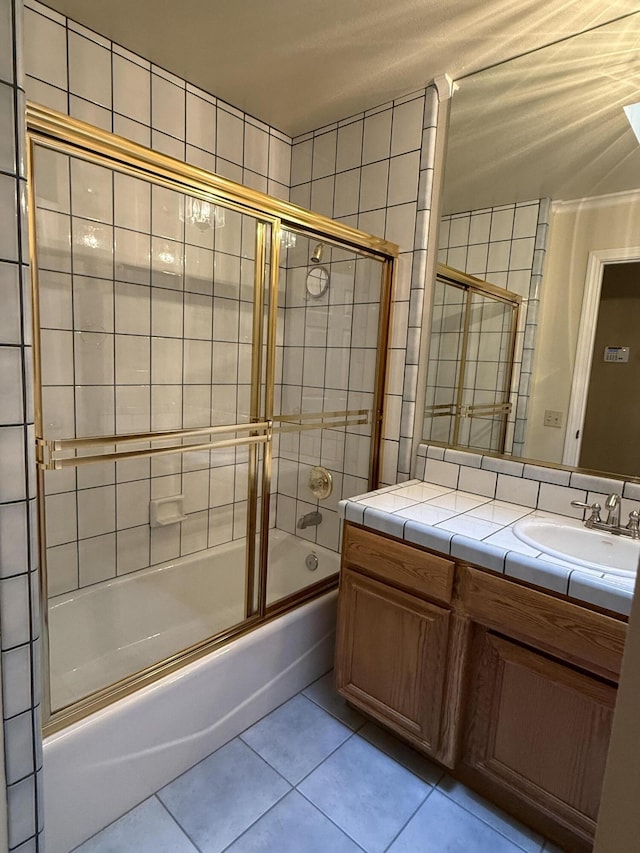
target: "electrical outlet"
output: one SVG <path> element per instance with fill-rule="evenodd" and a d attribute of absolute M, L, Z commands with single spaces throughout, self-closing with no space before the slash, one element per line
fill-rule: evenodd
<path fill-rule="evenodd" d="M 562 428 L 562 422 L 563 414 L 561 411 L 545 410 L 544 417 L 543 425 L 556 428 Z"/>

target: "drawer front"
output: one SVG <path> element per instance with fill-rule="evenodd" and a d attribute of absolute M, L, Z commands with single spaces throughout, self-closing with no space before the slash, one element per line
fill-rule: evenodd
<path fill-rule="evenodd" d="M 573 665 L 597 674 L 614 682 L 618 682 L 626 634 L 626 623 L 603 614 L 590 611 L 576 603 L 523 586 L 496 575 L 466 566 L 459 566 L 457 570 L 457 590 L 456 609 L 477 623 L 555 656 Z"/>
<path fill-rule="evenodd" d="M 368 575 L 427 598 L 446 603 L 451 602 L 454 573 L 454 562 L 431 554 L 414 547 L 365 529 L 346 524 L 343 543 L 342 559 L 345 566 L 358 569 Z"/>

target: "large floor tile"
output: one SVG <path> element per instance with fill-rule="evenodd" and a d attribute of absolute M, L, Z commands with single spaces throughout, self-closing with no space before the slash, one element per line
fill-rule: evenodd
<path fill-rule="evenodd" d="M 244 732 L 240 737 L 281 774 L 293 784 L 297 784 L 352 734 L 351 730 L 304 696 L 297 695 Z"/>
<path fill-rule="evenodd" d="M 158 796 L 180 825 L 203 853 L 218 853 L 232 842 L 286 793 L 291 789 L 288 783 L 238 738 L 224 746 L 161 790 Z"/>
<path fill-rule="evenodd" d="M 521 849 L 470 813 L 435 789 L 389 848 L 389 853 L 469 853 L 521 853 Z"/>
<path fill-rule="evenodd" d="M 359 731 L 359 735 L 387 754 L 430 785 L 434 785 L 443 777 L 443 770 L 435 764 L 389 732 L 369 721 Z"/>
<path fill-rule="evenodd" d="M 349 706 L 345 700 L 337 693 L 334 684 L 334 674 L 333 670 L 314 682 L 302 691 L 305 696 L 316 703 L 353 730 L 358 730 L 365 722 L 365 718 L 357 711 Z"/>
<path fill-rule="evenodd" d="M 361 849 L 328 819 L 294 789 L 280 801 L 251 827 L 228 849 L 228 853 L 299 853 L 356 853 L 360 853 Z"/>
<path fill-rule="evenodd" d="M 528 853 L 538 853 L 544 840 L 543 837 L 504 811 L 464 785 L 446 775 L 438 784 L 438 788 L 453 800 L 511 840 Z"/>
<path fill-rule="evenodd" d="M 197 853 L 197 850 L 155 796 L 145 801 L 77 848 L 75 853 Z"/>
<path fill-rule="evenodd" d="M 357 735 L 354 735 L 299 785 L 299 790 L 335 823 L 369 853 L 382 853 L 430 792 L 429 786 Z"/>

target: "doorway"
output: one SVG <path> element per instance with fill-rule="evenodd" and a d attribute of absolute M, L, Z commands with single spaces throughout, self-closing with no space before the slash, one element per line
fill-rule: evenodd
<path fill-rule="evenodd" d="M 640 475 L 640 397 L 637 393 L 640 383 L 640 347 L 638 343 L 640 324 L 640 260 L 626 263 L 608 264 L 604 265 L 593 347 L 592 365 L 587 390 L 587 398 L 579 460 L 580 467 L 620 474 Z"/>
<path fill-rule="evenodd" d="M 617 449 L 627 443 L 626 435 L 637 435 L 639 420 L 630 421 L 629 405 L 635 398 L 633 364 L 640 373 L 637 349 L 637 323 L 640 300 L 640 290 L 637 284 L 640 271 L 640 246 L 626 248 L 599 250 L 590 253 L 585 280 L 585 285 L 562 461 L 564 465 L 625 474 L 640 470 L 638 453 L 633 458 L 629 456 L 623 468 L 619 467 L 625 454 Z M 591 437 L 592 426 L 586 427 L 588 398 L 591 392 L 591 377 L 594 370 L 596 375 L 604 373 L 606 387 L 608 380 L 612 380 L 609 397 L 598 402 L 598 391 L 592 405 L 592 416 L 602 424 Z M 634 298 L 634 285 L 625 285 L 629 289 L 624 311 L 620 312 L 619 325 L 610 325 L 609 316 L 625 286 L 621 282 L 628 277 L 631 282 L 636 281 Z M 605 288 L 612 296 L 606 296 L 604 335 L 608 338 L 597 338 L 599 321 Z M 587 444 L 598 448 L 598 459 L 589 449 L 583 457 L 582 450 L 588 428 Z M 626 335 L 628 342 L 609 340 L 610 335 Z M 628 347 L 629 362 L 623 361 L 627 354 L 615 347 Z M 606 363 L 604 347 L 611 348 Z M 623 316 L 628 309 L 630 313 L 628 324 Z M 596 414 L 599 406 L 602 415 Z"/>

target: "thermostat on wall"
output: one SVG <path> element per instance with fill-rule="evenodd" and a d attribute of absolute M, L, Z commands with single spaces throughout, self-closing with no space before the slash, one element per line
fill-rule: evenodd
<path fill-rule="evenodd" d="M 607 346 L 604 350 L 604 362 L 623 363 L 628 363 L 629 359 L 629 347 L 625 346 Z"/>

